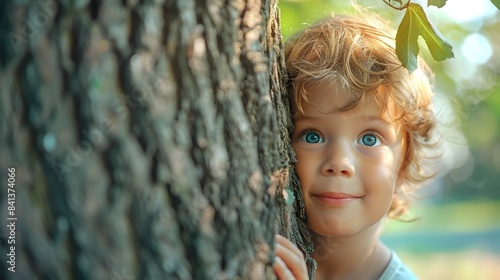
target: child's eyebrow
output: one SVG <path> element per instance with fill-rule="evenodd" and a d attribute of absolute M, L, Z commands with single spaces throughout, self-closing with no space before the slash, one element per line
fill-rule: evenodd
<path fill-rule="evenodd" d="M 376 115 L 365 115 L 360 118 L 365 119 L 369 121 L 375 121 L 379 120 L 387 122 L 389 122 L 389 121 L 385 119 L 382 115 L 378 114 L 374 114 Z M 293 120 L 295 121 L 306 120 L 317 119 L 320 117 L 309 116 L 301 114 L 302 115 L 297 115 L 293 116 Z"/>
<path fill-rule="evenodd" d="M 387 121 L 383 116 L 379 115 L 366 115 L 361 118 L 368 120 L 366 121 L 379 121 L 377 120 Z"/>
<path fill-rule="evenodd" d="M 298 116 L 294 116 L 293 119 L 294 122 L 310 121 L 312 120 L 319 119 L 319 117 L 316 117 L 304 115 L 296 115 Z"/>
<path fill-rule="evenodd" d="M 293 115 L 293 119 L 294 121 L 298 120 L 308 119 L 312 118 L 304 115 L 295 115 L 294 117 Z"/>
<path fill-rule="evenodd" d="M 366 118 L 366 122 L 376 122 L 386 126 L 394 126 L 395 124 L 395 122 L 389 120 L 380 115 L 373 115 L 371 116 L 367 116 L 363 117 L 364 121 Z"/>

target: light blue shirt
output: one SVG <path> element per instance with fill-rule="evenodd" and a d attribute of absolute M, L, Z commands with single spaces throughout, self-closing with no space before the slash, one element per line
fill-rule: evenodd
<path fill-rule="evenodd" d="M 393 250 L 391 258 L 383 273 L 377 280 L 418 280 L 414 273 L 405 265 L 402 262 L 395 252 Z"/>

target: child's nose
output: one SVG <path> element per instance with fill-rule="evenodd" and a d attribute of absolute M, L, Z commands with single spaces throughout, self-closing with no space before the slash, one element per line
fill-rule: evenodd
<path fill-rule="evenodd" d="M 350 151 L 347 143 L 340 143 L 331 146 L 333 147 L 325 154 L 326 158 L 321 168 L 322 175 L 327 176 L 341 176 L 350 177 L 354 176 L 355 172 L 353 161 L 352 152 Z"/>

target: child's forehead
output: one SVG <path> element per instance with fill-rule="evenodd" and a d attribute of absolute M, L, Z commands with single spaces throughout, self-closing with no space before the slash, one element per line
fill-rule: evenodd
<path fill-rule="evenodd" d="M 393 119 L 388 116 L 396 116 L 400 111 L 396 105 L 392 98 L 388 97 L 386 92 L 358 92 L 342 89 L 338 87 L 329 87 L 314 86 L 306 88 L 307 94 L 307 99 L 302 98 L 302 112 L 296 111 L 296 117 L 307 117 L 315 113 L 324 114 L 335 112 L 356 112 L 361 117 L 372 118 L 376 117 L 388 120 Z"/>
<path fill-rule="evenodd" d="M 344 111 L 352 109 L 359 106 L 367 106 L 376 108 L 380 108 L 380 102 L 377 102 L 373 93 L 359 92 L 337 85 L 331 85 L 317 84 L 319 85 L 307 86 L 305 88 L 305 93 L 302 97 L 306 97 L 306 103 L 325 110 L 336 111 Z"/>

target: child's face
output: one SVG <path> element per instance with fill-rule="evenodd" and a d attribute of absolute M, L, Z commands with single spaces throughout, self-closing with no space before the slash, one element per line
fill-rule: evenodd
<path fill-rule="evenodd" d="M 389 122 L 388 114 L 394 113 L 390 105 L 386 112 L 381 115 L 381 107 L 372 96 L 368 96 L 355 108 L 342 112 L 332 112 L 332 108 L 337 108 L 348 102 L 348 94 L 341 92 L 324 92 L 318 91 L 310 91 L 312 96 L 326 96 L 303 104 L 304 115 L 299 114 L 294 117 L 295 129 L 292 139 L 292 145 L 299 161 L 295 168 L 301 183 L 309 227 L 315 232 L 323 235 L 348 236 L 364 230 L 378 223 L 386 214 L 390 208 L 398 179 L 398 175 L 404 155 L 404 133 L 398 124 Z"/>

